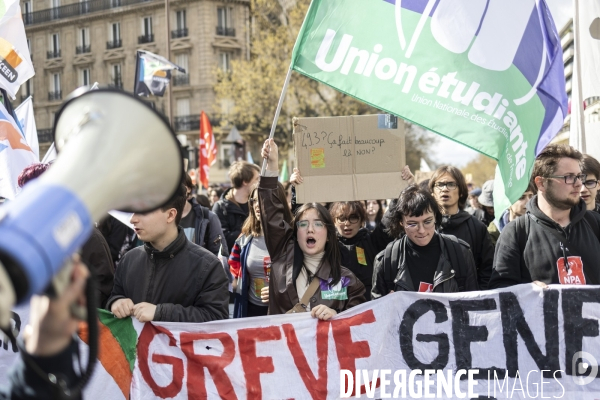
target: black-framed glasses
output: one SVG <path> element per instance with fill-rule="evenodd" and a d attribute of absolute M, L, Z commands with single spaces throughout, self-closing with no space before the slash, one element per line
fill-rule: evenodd
<path fill-rule="evenodd" d="M 355 224 L 359 222 L 360 221 L 360 217 L 359 216 L 355 214 L 352 214 L 347 217 L 343 215 L 335 218 L 338 223 L 344 223 L 347 221 L 351 224 Z"/>
<path fill-rule="evenodd" d="M 548 178 L 555 178 L 560 179 L 560 178 L 564 179 L 565 184 L 574 184 L 578 180 L 583 183 L 585 183 L 587 176 L 586 174 L 579 174 L 577 175 L 571 174 L 567 175 L 556 175 L 548 176 Z"/>
<path fill-rule="evenodd" d="M 582 183 L 584 184 L 586 188 L 591 189 L 596 188 L 598 184 L 598 180 L 586 180 L 586 181 Z"/>
<path fill-rule="evenodd" d="M 446 188 L 449 190 L 455 190 L 458 186 L 456 182 L 438 182 L 433 186 L 439 190 L 444 190 L 442 189 Z"/>

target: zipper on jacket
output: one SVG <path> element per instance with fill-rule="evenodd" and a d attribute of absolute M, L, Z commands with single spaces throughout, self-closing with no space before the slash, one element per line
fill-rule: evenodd
<path fill-rule="evenodd" d="M 455 273 L 453 272 L 451 272 L 451 275 L 447 278 L 441 281 L 436 284 L 435 282 L 434 285 L 432 289 L 432 291 L 435 290 L 436 287 L 445 282 L 455 277 Z M 453 269 L 452 271 L 454 271 Z"/>
<path fill-rule="evenodd" d="M 568 261 L 568 258 L 566 254 L 565 248 L 562 242 L 560 242 L 560 247 L 562 251 L 564 260 L 565 269 L 567 273 L 568 273 L 570 269 Z"/>

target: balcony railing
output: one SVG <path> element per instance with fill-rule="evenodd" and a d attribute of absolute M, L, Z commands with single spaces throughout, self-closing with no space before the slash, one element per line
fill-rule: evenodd
<path fill-rule="evenodd" d="M 117 40 L 108 41 L 107 44 L 107 49 L 113 49 L 122 47 L 122 41 L 121 39 L 117 39 Z"/>
<path fill-rule="evenodd" d="M 182 28 L 184 29 L 179 29 L 171 31 L 171 38 L 174 39 L 178 38 L 187 37 L 188 35 L 188 28 Z"/>
<path fill-rule="evenodd" d="M 62 98 L 62 91 L 58 90 L 60 91 L 52 91 L 48 93 L 48 101 L 54 101 L 61 100 Z"/>
<path fill-rule="evenodd" d="M 107 10 L 113 8 L 129 5 L 142 3 L 152 1 L 150 0 L 91 0 L 43 10 L 25 14 L 23 14 L 23 20 L 25 25 L 37 24 L 47 22 L 58 19 L 73 17 L 90 13 Z"/>
<path fill-rule="evenodd" d="M 176 86 L 182 86 L 189 85 L 189 74 L 178 74 L 173 76 L 173 85 Z"/>
<path fill-rule="evenodd" d="M 138 44 L 141 44 L 154 42 L 154 35 L 152 34 L 147 34 L 138 37 Z"/>
<path fill-rule="evenodd" d="M 110 83 L 109 82 L 109 87 L 117 88 L 122 89 L 123 87 L 123 85 L 122 80 L 120 75 L 119 75 L 115 77 L 114 77 Z"/>
<path fill-rule="evenodd" d="M 219 26 L 217 26 L 216 29 L 216 34 L 220 36 L 230 36 L 234 37 L 235 35 L 235 30 L 234 28 L 230 28 Z"/>
<path fill-rule="evenodd" d="M 188 115 L 186 116 L 178 116 L 174 117 L 174 127 L 176 131 L 192 131 L 200 129 L 200 115 Z M 219 126 L 221 122 L 221 114 L 214 114 L 209 117 L 212 126 Z"/>
<path fill-rule="evenodd" d="M 91 52 L 91 45 L 86 45 L 88 46 L 77 46 L 76 49 L 76 54 L 80 54 L 89 53 Z"/>
<path fill-rule="evenodd" d="M 61 50 L 54 50 L 52 51 L 48 51 L 47 54 L 47 59 L 61 58 Z"/>
<path fill-rule="evenodd" d="M 49 143 L 53 142 L 52 128 L 47 128 L 49 129 L 42 129 L 37 131 L 38 138 L 38 142 L 41 143 Z"/>

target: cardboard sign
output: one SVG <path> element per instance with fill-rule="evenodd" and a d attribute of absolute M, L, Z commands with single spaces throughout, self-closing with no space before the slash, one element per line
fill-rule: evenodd
<path fill-rule="evenodd" d="M 314 118 L 294 118 L 294 136 L 295 154 L 299 168 L 304 179 L 304 183 L 296 187 L 298 203 L 364 200 L 394 198 L 408 185 L 402 180 L 400 171 L 405 165 L 405 144 L 404 121 L 393 115 L 376 115 Z"/>

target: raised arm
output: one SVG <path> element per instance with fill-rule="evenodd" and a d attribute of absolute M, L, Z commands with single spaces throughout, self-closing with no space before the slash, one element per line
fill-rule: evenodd
<path fill-rule="evenodd" d="M 280 198 L 277 188 L 278 164 L 278 148 L 273 139 L 268 139 L 263 146 L 262 153 L 263 158 L 267 159 L 267 167 L 265 176 L 261 176 L 258 188 L 258 192 L 261 217 L 261 224 L 264 234 L 266 246 L 272 260 L 278 259 L 284 252 L 286 245 L 293 235 L 293 228 L 284 218 L 284 209 L 287 205 L 287 198 Z"/>

